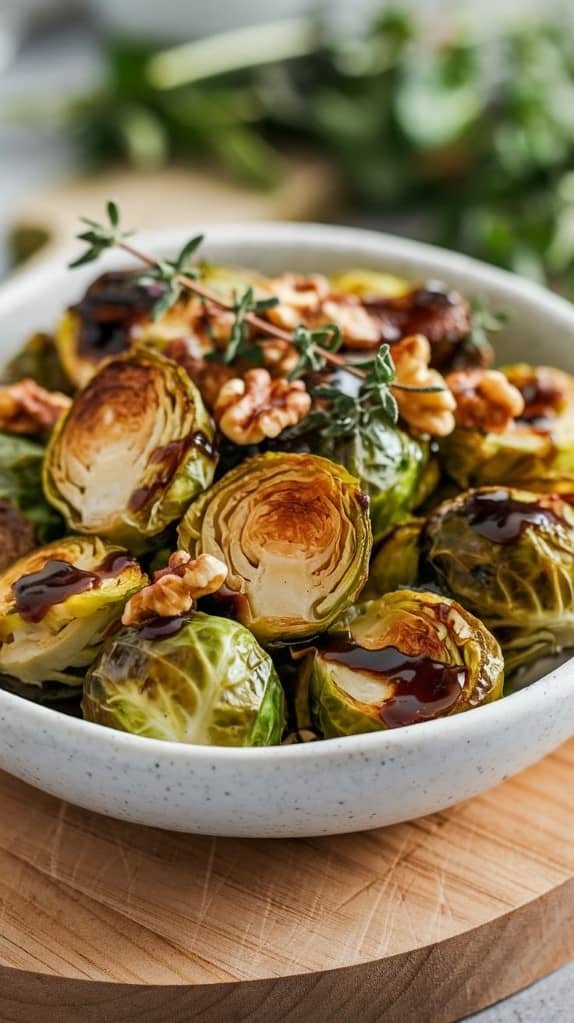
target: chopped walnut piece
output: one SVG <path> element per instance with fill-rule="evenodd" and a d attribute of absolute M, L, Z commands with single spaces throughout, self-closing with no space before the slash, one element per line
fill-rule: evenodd
<path fill-rule="evenodd" d="M 38 435 L 50 432 L 62 414 L 68 410 L 71 404 L 71 399 L 62 393 L 55 391 L 49 391 L 40 386 L 32 379 L 24 379 L 18 383 L 0 388 L 0 429 L 9 433 Z"/>
<path fill-rule="evenodd" d="M 309 413 L 312 401 L 302 381 L 289 382 L 284 379 L 273 380 L 266 369 L 252 369 L 247 372 L 244 378 L 235 378 L 224 384 L 215 403 L 214 414 L 220 428 L 227 437 L 237 444 L 243 445 L 259 443 L 266 438 L 276 438 L 285 428 L 296 424 Z"/>
<path fill-rule="evenodd" d="M 381 338 L 381 332 L 375 318 L 370 315 L 359 298 L 353 295 L 331 295 L 322 305 L 320 322 L 315 320 L 314 326 L 325 325 L 333 322 L 341 331 L 345 347 L 354 350 L 372 349 L 380 344 Z"/>
<path fill-rule="evenodd" d="M 456 400 L 455 420 L 458 426 L 471 429 L 481 429 L 487 432 L 504 432 L 524 410 L 525 403 L 520 391 L 507 380 L 503 373 L 495 370 L 484 370 L 477 367 L 452 373 L 447 376 L 446 381 Z"/>
<path fill-rule="evenodd" d="M 306 323 L 309 317 L 320 312 L 322 304 L 329 294 L 330 288 L 328 279 L 321 275 L 300 275 L 292 273 L 286 273 L 269 280 L 269 284 L 272 294 L 279 299 L 278 305 L 267 310 L 264 316 L 272 322 L 288 330 L 293 330 L 302 322 Z"/>
<path fill-rule="evenodd" d="M 299 360 L 298 352 L 294 345 L 280 339 L 265 339 L 265 343 L 261 345 L 265 366 L 273 377 L 282 377 L 287 376 L 294 368 Z"/>
<path fill-rule="evenodd" d="M 454 412 L 456 405 L 455 399 L 439 372 L 430 368 L 431 348 L 427 339 L 421 335 L 414 335 L 401 341 L 392 347 L 392 356 L 396 369 L 395 384 L 416 388 L 440 388 L 439 391 L 418 391 L 402 390 L 393 385 L 393 394 L 397 402 L 401 416 L 414 430 L 434 436 L 445 436 L 452 432 L 455 425 Z"/>
<path fill-rule="evenodd" d="M 223 562 L 208 554 L 202 554 L 195 561 L 185 551 L 178 551 L 171 555 L 167 567 L 154 573 L 153 582 L 131 597 L 125 606 L 121 621 L 125 625 L 136 625 L 156 617 L 170 617 L 184 614 L 191 610 L 194 601 L 199 598 L 216 592 L 223 584 L 227 576 L 227 568 Z"/>

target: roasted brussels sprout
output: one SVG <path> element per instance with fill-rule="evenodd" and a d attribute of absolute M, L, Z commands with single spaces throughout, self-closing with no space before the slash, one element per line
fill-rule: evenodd
<path fill-rule="evenodd" d="M 330 437 L 322 431 L 309 441 L 317 453 L 345 466 L 359 480 L 370 499 L 370 510 L 374 544 L 378 542 L 398 523 L 407 518 L 412 511 L 429 496 L 438 481 L 438 472 L 435 459 L 429 459 L 429 442 L 413 438 L 393 425 L 382 412 L 371 415 L 365 426 L 344 437 Z"/>
<path fill-rule="evenodd" d="M 356 479 L 341 466 L 311 454 L 269 453 L 249 459 L 233 470 L 191 505 L 179 529 L 180 545 L 194 555 L 212 553 L 227 565 L 229 572 L 226 584 L 236 617 L 263 641 L 310 636 L 325 629 L 355 600 L 366 579 L 372 540 L 367 500 Z"/>
<path fill-rule="evenodd" d="M 413 518 L 397 526 L 390 535 L 381 545 L 372 561 L 367 583 L 361 595 L 362 601 L 381 596 L 403 586 L 416 586 L 419 580 L 421 551 L 420 553 L 421 534 L 426 520 L 419 518 Z"/>
<path fill-rule="evenodd" d="M 508 426 L 499 433 L 457 426 L 451 434 L 440 441 L 441 460 L 445 472 L 462 488 L 499 484 L 515 486 L 536 492 L 574 494 L 574 377 L 553 368 L 517 364 L 501 368 L 505 378 L 521 392 L 525 407 L 519 417 L 511 419 Z"/>
<path fill-rule="evenodd" d="M 141 283 L 132 271 L 113 271 L 102 275 L 90 285 L 81 301 L 67 310 L 61 319 L 56 332 L 56 344 L 60 360 L 68 377 L 77 388 L 85 386 L 97 369 L 102 360 L 125 352 L 137 344 L 147 343 L 161 350 L 170 342 L 195 338 L 194 325 L 197 305 L 183 297 L 158 318 L 154 320 L 153 307 L 165 290 L 165 285 L 160 282 Z"/>
<path fill-rule="evenodd" d="M 334 290 L 342 293 L 358 295 L 361 299 L 367 297 L 388 298 L 395 297 L 406 294 L 412 287 L 408 281 L 386 272 L 359 268 L 340 272 L 331 276 L 330 282 Z"/>
<path fill-rule="evenodd" d="M 24 346 L 9 362 L 1 374 L 1 384 L 8 384 L 18 383 L 26 378 L 31 379 L 47 390 L 68 393 L 70 392 L 70 383 L 60 363 L 54 339 L 51 335 L 43 333 L 37 333 L 30 337 Z"/>
<path fill-rule="evenodd" d="M 362 304 L 378 326 L 381 340 L 392 344 L 407 336 L 421 334 L 430 342 L 432 355 L 431 366 L 441 370 L 451 366 L 461 360 L 464 365 L 478 357 L 474 353 L 467 351 L 472 326 L 470 305 L 462 295 L 439 282 L 430 281 L 391 295 L 379 294 L 365 295 L 362 299 Z"/>
<path fill-rule="evenodd" d="M 47 498 L 66 518 L 72 530 L 100 535 L 138 550 L 182 515 L 192 498 L 209 485 L 213 477 L 216 459 L 213 443 L 213 429 L 198 392 L 186 373 L 173 362 L 152 351 L 136 350 L 107 361 L 75 400 L 69 412 L 56 427 L 47 450 L 44 472 L 44 482 Z"/>
<path fill-rule="evenodd" d="M 485 622 L 499 637 L 504 651 L 507 671 L 538 655 L 555 652 L 574 643 L 574 510 L 556 495 L 538 495 L 505 487 L 473 490 L 441 505 L 428 518 L 421 537 L 421 574 L 423 578 L 433 577 L 439 585 Z"/>
<path fill-rule="evenodd" d="M 44 456 L 44 449 L 41 445 L 21 437 L 0 433 L 0 571 L 37 545 L 45 543 L 62 533 L 64 524 L 60 516 L 45 500 L 42 485 L 42 467 Z"/>
<path fill-rule="evenodd" d="M 84 686 L 83 713 L 88 720 L 146 737 L 193 744 L 228 746 L 255 746 L 279 744 L 285 723 L 283 691 L 271 659 L 260 647 L 252 634 L 236 622 L 196 612 L 188 616 L 153 620 L 137 628 L 123 629 L 109 640 L 101 656 L 88 674 Z"/>
<path fill-rule="evenodd" d="M 349 632 L 333 632 L 320 639 L 304 664 L 303 672 L 309 674 L 312 711 L 321 732 L 328 738 L 403 726 L 464 711 L 496 699 L 503 693 L 503 663 L 499 645 L 481 622 L 453 600 L 431 593 L 401 590 L 362 605 L 349 618 Z"/>
<path fill-rule="evenodd" d="M 99 651 L 106 628 L 119 616 L 126 600 L 147 581 L 138 564 L 122 549 L 94 537 L 66 537 L 36 550 L 19 560 L 0 575 L 0 672 L 35 687 L 54 681 L 77 687 L 82 681 L 82 670 L 92 662 Z"/>

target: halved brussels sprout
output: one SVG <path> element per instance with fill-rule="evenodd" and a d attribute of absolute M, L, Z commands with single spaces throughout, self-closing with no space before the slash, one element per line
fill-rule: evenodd
<path fill-rule="evenodd" d="M 407 280 L 386 272 L 359 268 L 343 271 L 331 276 L 330 283 L 335 291 L 356 295 L 362 298 L 369 296 L 390 298 L 405 294 L 412 288 L 412 284 Z"/>
<path fill-rule="evenodd" d="M 367 424 L 346 437 L 329 437 L 322 433 L 310 438 L 311 447 L 317 453 L 345 466 L 359 480 L 370 499 L 370 510 L 374 544 L 378 542 L 398 523 L 407 518 L 412 511 L 429 496 L 438 481 L 438 471 L 435 460 L 429 460 L 429 446 L 426 441 L 415 439 L 391 424 L 384 413 L 371 415 Z"/>
<path fill-rule="evenodd" d="M 355 600 L 366 579 L 372 542 L 367 499 L 360 489 L 359 482 L 342 467 L 312 454 L 268 453 L 248 459 L 225 476 L 191 505 L 179 528 L 180 546 L 195 556 L 205 552 L 220 558 L 228 566 L 227 588 L 235 606 L 235 615 L 263 641 L 310 636 L 325 629 Z"/>
<path fill-rule="evenodd" d="M 421 539 L 422 556 L 420 573 L 423 578 L 433 577 L 444 589 L 482 619 L 499 637 L 504 651 L 507 671 L 534 657 L 574 645 L 574 510 L 556 495 L 540 495 L 504 487 L 475 489 L 442 504 L 428 517 Z"/>
<path fill-rule="evenodd" d="M 0 673 L 11 676 L 31 686 L 40 686 L 44 683 L 57 682 L 72 686 L 82 685 L 82 670 L 93 661 L 99 651 L 106 629 L 120 614 L 128 598 L 145 584 L 146 578 L 139 566 L 124 550 L 96 538 L 75 536 L 64 538 L 34 551 L 16 562 L 0 575 Z"/>
<path fill-rule="evenodd" d="M 462 712 L 501 697 L 503 684 L 503 663 L 499 645 L 481 622 L 453 600 L 431 593 L 401 590 L 362 605 L 349 618 L 349 632 L 332 633 L 320 639 L 304 665 L 303 671 L 309 673 L 312 710 L 321 731 L 327 738 L 397 727 Z"/>
<path fill-rule="evenodd" d="M 42 468 L 44 457 L 44 447 L 20 436 L 0 433 L 0 571 L 34 547 L 54 538 L 62 533 L 64 524 L 61 518 L 45 500 L 42 485 Z"/>
<path fill-rule="evenodd" d="M 463 365 L 484 360 L 491 361 L 487 347 L 480 353 L 473 350 L 468 344 L 472 329 L 471 309 L 467 300 L 459 293 L 440 282 L 429 281 L 387 294 L 383 291 L 362 295 L 362 304 L 376 324 L 380 333 L 380 340 L 392 344 L 410 335 L 421 334 L 427 338 L 431 346 L 431 366 L 441 370 L 459 363 Z"/>
<path fill-rule="evenodd" d="M 60 362 L 54 339 L 51 335 L 43 333 L 36 333 L 30 337 L 21 350 L 8 362 L 1 375 L 2 384 L 11 384 L 18 383 L 24 379 L 31 379 L 49 391 L 57 391 L 70 394 L 70 382 L 65 374 Z"/>
<path fill-rule="evenodd" d="M 81 301 L 67 310 L 62 317 L 58 326 L 55 339 L 59 357 L 67 375 L 74 385 L 81 388 L 87 384 L 103 360 L 130 350 L 136 344 L 149 343 L 161 350 L 170 342 L 195 338 L 194 323 L 197 309 L 192 300 L 184 296 L 157 319 L 153 318 L 153 306 L 164 294 L 166 286 L 160 282 L 141 283 L 133 271 L 113 271 L 101 275 L 90 285 Z"/>
<path fill-rule="evenodd" d="M 192 744 L 228 746 L 259 746 L 279 743 L 285 724 L 283 691 L 271 659 L 261 648 L 252 634 L 236 622 L 196 612 L 189 616 L 153 620 L 137 628 L 123 629 L 109 640 L 102 654 L 87 676 L 84 689 L 83 712 L 88 720 L 145 737 Z"/>
<path fill-rule="evenodd" d="M 173 362 L 154 352 L 142 349 L 107 361 L 75 400 L 54 431 L 47 450 L 44 473 L 44 484 L 48 499 L 66 518 L 71 530 L 97 534 L 139 550 L 182 515 L 191 500 L 212 482 L 216 460 L 213 439 L 213 427 L 197 390 L 185 372 Z"/>
<path fill-rule="evenodd" d="M 525 404 L 524 412 L 502 432 L 486 432 L 457 426 L 451 434 L 440 441 L 441 460 L 446 473 L 462 488 L 499 484 L 515 486 L 536 492 L 574 494 L 574 377 L 554 368 L 516 364 L 501 368 L 507 378 L 522 394 Z"/>

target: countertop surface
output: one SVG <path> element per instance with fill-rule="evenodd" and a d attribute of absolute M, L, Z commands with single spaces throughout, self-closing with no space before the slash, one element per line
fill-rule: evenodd
<path fill-rule="evenodd" d="M 19 56 L 3 69 L 0 61 L 0 106 L 15 104 L 26 98 L 32 105 L 48 96 L 54 98 L 82 90 L 97 78 L 98 63 L 96 45 L 82 28 L 58 33 L 25 46 Z M 73 154 L 68 144 L 43 125 L 41 119 L 26 123 L 17 119 L 11 124 L 0 122 L 0 279 L 8 270 L 6 239 L 13 212 L 31 191 L 57 180 L 70 171 L 73 164 Z M 569 1023 L 574 1017 L 574 961 L 522 992 L 471 1017 L 477 1023 Z M 0 36 L 2 30 L 0 9 Z"/>

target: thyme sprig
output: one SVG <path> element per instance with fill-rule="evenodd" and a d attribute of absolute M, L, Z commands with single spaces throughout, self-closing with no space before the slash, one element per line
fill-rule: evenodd
<path fill-rule="evenodd" d="M 107 205 L 109 224 L 101 224 L 81 218 L 81 222 L 89 224 L 90 230 L 77 235 L 78 239 L 87 243 L 88 247 L 78 258 L 69 264 L 72 269 L 94 261 L 107 249 L 120 249 L 145 265 L 150 270 L 139 278 L 159 281 L 166 285 L 166 291 L 159 301 L 159 315 L 165 314 L 183 293 L 192 293 L 218 308 L 235 314 L 234 358 L 248 346 L 247 325 L 252 326 L 259 335 L 258 344 L 274 338 L 293 344 L 300 352 L 297 375 L 301 374 L 311 361 L 322 368 L 328 363 L 360 379 L 364 378 L 363 371 L 350 364 L 336 350 L 340 342 L 338 334 L 331 325 L 313 332 L 302 326 L 290 332 L 263 318 L 260 313 L 276 303 L 275 299 L 256 301 L 250 288 L 240 301 L 230 305 L 200 282 L 198 268 L 189 265 L 189 259 L 203 239 L 199 236 L 186 243 L 177 259 L 173 261 L 155 259 L 126 240 L 134 233 L 121 229 L 119 209 L 111 200 Z"/>
<path fill-rule="evenodd" d="M 301 325 L 296 328 L 290 342 L 298 351 L 298 361 L 287 377 L 289 381 L 295 380 L 311 372 L 319 372 L 325 369 L 329 354 L 336 353 L 341 346 L 342 338 L 340 328 L 334 324 L 330 324 L 313 330 Z"/>
<path fill-rule="evenodd" d="M 138 278 L 141 283 L 161 283 L 164 287 L 152 310 L 155 319 L 167 312 L 183 294 L 190 293 L 220 309 L 235 314 L 230 340 L 223 353 L 214 352 L 212 358 L 231 363 L 241 356 L 255 361 L 261 358 L 261 346 L 274 338 L 287 342 L 297 350 L 299 359 L 289 375 L 290 380 L 333 366 L 360 380 L 361 384 L 357 396 L 351 397 L 335 387 L 323 389 L 321 399 L 329 405 L 335 421 L 341 424 L 355 422 L 377 407 L 394 423 L 398 418 L 398 406 L 391 389 L 409 391 L 438 392 L 444 387 L 419 388 L 398 384 L 395 379 L 396 372 L 389 345 L 382 345 L 372 360 L 358 364 L 349 363 L 339 351 L 342 340 L 340 329 L 334 323 L 313 330 L 301 324 L 292 333 L 262 318 L 261 314 L 278 303 L 276 298 L 257 300 L 252 288 L 247 288 L 243 296 L 230 305 L 199 281 L 200 271 L 190 261 L 204 239 L 200 234 L 187 242 L 174 260 L 155 259 L 127 240 L 133 232 L 123 230 L 120 224 L 120 213 L 116 203 L 110 200 L 106 206 L 108 223 L 102 224 L 82 218 L 90 230 L 81 232 L 77 237 L 89 246 L 70 266 L 79 267 L 96 260 L 105 250 L 116 248 L 122 250 L 143 264 L 147 268 Z M 255 345 L 248 327 L 254 328 L 257 336 Z"/>

